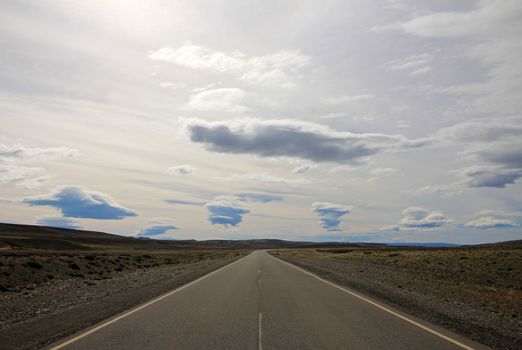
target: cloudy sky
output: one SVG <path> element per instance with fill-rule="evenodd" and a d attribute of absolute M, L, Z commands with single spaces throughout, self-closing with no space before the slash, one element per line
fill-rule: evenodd
<path fill-rule="evenodd" d="M 518 0 L 458 1 L 359 0 L 325 1 L 133 1 L 3 1 L 0 5 L 0 221 L 58 226 L 160 238 L 270 238 L 387 242 L 444 242 L 471 243 L 522 239 L 522 64 L 522 3 Z"/>

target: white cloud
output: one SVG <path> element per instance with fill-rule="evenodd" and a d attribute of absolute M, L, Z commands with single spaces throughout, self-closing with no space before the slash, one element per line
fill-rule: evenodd
<path fill-rule="evenodd" d="M 482 0 L 477 3 L 474 9 L 470 11 L 460 12 L 445 12 L 428 14 L 414 18 L 407 22 L 402 24 L 401 27 L 406 32 L 425 37 L 454 37 L 473 36 L 482 34 L 487 35 L 493 32 L 497 33 L 505 29 L 505 25 L 520 20 L 521 7 L 519 2 L 515 0 L 490 0 L 486 1 Z"/>
<path fill-rule="evenodd" d="M 205 47 L 192 44 L 188 42 L 178 48 L 165 47 L 153 52 L 147 56 L 153 60 L 166 62 L 194 69 L 205 70 L 210 70 L 219 73 L 231 71 L 235 71 L 243 69 L 245 65 L 245 59 L 244 55 L 238 52 L 227 54 L 218 51 L 214 51 Z"/>
<path fill-rule="evenodd" d="M 465 193 L 459 188 L 461 184 L 457 182 L 456 183 L 440 185 L 429 185 L 418 188 L 407 192 L 415 195 L 432 194 L 437 194 L 443 197 L 451 197 L 461 195 Z"/>
<path fill-rule="evenodd" d="M 240 193 L 235 196 L 236 197 L 240 200 L 242 201 L 251 202 L 266 203 L 283 201 L 283 197 L 279 195 L 277 195 L 266 193 L 254 193 L 250 192 L 250 193 L 246 192 L 248 193 Z"/>
<path fill-rule="evenodd" d="M 496 215 L 496 211 L 494 210 L 489 209 L 485 209 L 475 213 L 474 217 L 488 216 L 492 216 Z"/>
<path fill-rule="evenodd" d="M 433 69 L 430 67 L 422 67 L 415 70 L 410 73 L 412 75 L 423 75 L 428 73 Z"/>
<path fill-rule="evenodd" d="M 464 122 L 439 130 L 435 137 L 444 142 L 457 143 L 468 145 L 468 150 L 463 154 L 469 159 L 476 164 L 463 168 L 458 173 L 470 187 L 492 187 L 503 188 L 509 184 L 514 184 L 522 175 L 522 140 L 522 117 L 509 117 L 495 120 L 479 119 Z"/>
<path fill-rule="evenodd" d="M 519 95 L 522 90 L 522 66 L 519 61 L 522 56 L 522 43 L 520 39 L 522 32 L 522 3 L 517 0 L 483 0 L 476 3 L 472 10 L 461 12 L 448 12 L 432 13 L 416 17 L 404 23 L 381 28 L 381 30 L 398 29 L 410 34 L 426 38 L 467 38 L 472 44 L 466 51 L 468 58 L 478 62 L 488 69 L 486 81 L 463 86 L 480 92 L 473 103 L 478 111 L 486 112 L 518 113 L 522 107 L 522 100 Z"/>
<path fill-rule="evenodd" d="M 387 177 L 396 175 L 397 174 L 399 170 L 394 168 L 375 168 L 370 171 L 370 179 L 369 177 L 367 181 L 374 181 L 379 179 L 383 177 Z"/>
<path fill-rule="evenodd" d="M 150 224 L 157 225 L 162 225 L 171 224 L 175 222 L 175 220 L 171 218 L 161 217 L 153 217 L 147 221 L 149 225 Z"/>
<path fill-rule="evenodd" d="M 371 122 L 376 120 L 380 118 L 374 115 L 364 114 L 362 115 L 354 115 L 350 118 L 355 122 Z"/>
<path fill-rule="evenodd" d="M 343 165 L 335 166 L 330 168 L 329 172 L 333 173 L 342 172 L 352 172 L 359 168 L 357 167 L 362 164 L 359 163 L 358 164 L 348 165 Z"/>
<path fill-rule="evenodd" d="M 412 109 L 410 105 L 404 104 L 397 104 L 399 105 L 394 105 L 390 107 L 391 112 L 396 113 L 403 113 L 411 110 Z"/>
<path fill-rule="evenodd" d="M 47 182 L 49 178 L 47 171 L 43 167 L 25 166 L 19 164 L 26 162 L 39 162 L 71 158 L 78 155 L 78 151 L 74 149 L 64 147 L 50 148 L 37 148 L 27 147 L 17 144 L 12 145 L 0 144 L 0 185 L 13 184 L 18 187 L 22 188 L 31 189 L 38 188 Z"/>
<path fill-rule="evenodd" d="M 305 164 L 298 166 L 293 169 L 292 168 L 292 173 L 298 174 L 302 174 L 309 171 L 310 170 L 317 168 L 317 165 L 313 164 Z"/>
<path fill-rule="evenodd" d="M 397 10 L 401 10 L 408 9 L 410 8 L 410 4 L 411 0 L 386 0 L 387 3 L 386 8 Z"/>
<path fill-rule="evenodd" d="M 336 112 L 327 114 L 321 116 L 321 118 L 326 119 L 331 119 L 344 118 L 348 117 L 348 114 L 343 112 Z"/>
<path fill-rule="evenodd" d="M 487 209 L 477 212 L 474 216 L 476 218 L 464 224 L 464 226 L 476 228 L 481 229 L 504 228 L 515 227 L 520 226 L 516 222 L 507 218 L 506 216 L 516 216 L 512 214 L 508 215 L 504 214 L 499 214 L 494 210 Z"/>
<path fill-rule="evenodd" d="M 513 117 L 497 118 L 493 119 L 489 118 L 478 118 L 458 123 L 440 130 L 435 134 L 438 139 L 456 142 L 474 142 L 487 143 L 496 142 L 504 140 L 517 140 L 522 133 L 522 116 L 511 116 Z"/>
<path fill-rule="evenodd" d="M 402 120 L 398 120 L 396 123 L 396 127 L 399 128 L 410 128 L 411 126 L 411 125 L 408 121 Z"/>
<path fill-rule="evenodd" d="M 284 49 L 271 54 L 260 56 L 248 56 L 238 51 L 227 53 L 219 52 L 203 46 L 195 45 L 190 43 L 186 43 L 178 48 L 165 47 L 149 54 L 149 58 L 153 60 L 166 62 L 194 69 L 205 70 L 220 74 L 228 73 L 237 75 L 239 80 L 252 85 L 263 85 L 284 88 L 293 88 L 296 84 L 294 74 L 312 63 L 312 57 L 303 54 L 298 50 L 292 50 Z"/>
<path fill-rule="evenodd" d="M 34 177 L 29 178 L 23 181 L 17 182 L 15 185 L 20 188 L 29 189 L 36 189 L 41 187 L 49 182 L 50 176 L 46 174 L 45 175 Z"/>
<path fill-rule="evenodd" d="M 192 92 L 199 92 L 207 90 L 210 90 L 215 88 L 219 86 L 221 86 L 224 84 L 221 82 L 214 82 L 216 83 L 212 83 L 205 85 L 207 86 L 201 87 L 196 87 L 192 89 Z"/>
<path fill-rule="evenodd" d="M 396 59 L 388 62 L 386 65 L 390 71 L 408 71 L 412 74 L 416 71 L 426 69 L 430 69 L 429 65 L 434 56 L 428 53 L 424 53 L 422 54 L 414 55 L 410 56 L 400 59 Z"/>
<path fill-rule="evenodd" d="M 47 181 L 48 177 L 47 173 L 44 168 L 36 167 L 29 167 L 21 166 L 10 164 L 0 164 L 0 185 L 10 184 L 14 184 L 18 187 L 25 188 L 35 188 Z"/>
<path fill-rule="evenodd" d="M 179 176 L 188 175 L 192 173 L 192 172 L 197 169 L 191 165 L 185 164 L 186 165 L 172 166 L 168 168 L 167 167 L 166 173 L 170 175 Z"/>
<path fill-rule="evenodd" d="M 327 97 L 323 98 L 323 102 L 330 105 L 336 105 L 341 104 L 358 101 L 362 101 L 372 99 L 374 98 L 374 95 L 370 94 L 360 94 L 358 95 L 341 96 L 333 97 Z"/>
<path fill-rule="evenodd" d="M 400 231 L 401 229 L 399 225 L 388 225 L 380 228 L 379 231 Z"/>
<path fill-rule="evenodd" d="M 285 88 L 292 88 L 296 85 L 293 78 L 291 77 L 291 73 L 296 72 L 309 65 L 312 60 L 310 56 L 303 55 L 299 50 L 282 50 L 273 54 L 249 58 L 247 62 L 248 68 L 240 79 L 250 84 L 255 85 L 277 86 Z"/>
<path fill-rule="evenodd" d="M 164 88 L 177 89 L 181 89 L 187 86 L 186 85 L 186 84 L 182 82 L 160 82 L 159 85 Z"/>
<path fill-rule="evenodd" d="M 256 56 L 252 57 L 248 60 L 248 64 L 257 70 L 264 71 L 274 69 L 279 69 L 296 71 L 309 65 L 312 59 L 311 57 L 303 54 L 298 50 L 281 50 L 275 53 L 262 56 Z"/>
<path fill-rule="evenodd" d="M 258 85 L 277 86 L 287 88 L 292 88 L 296 86 L 287 73 L 279 69 L 275 69 L 267 72 L 251 70 L 243 74 L 239 79 L 251 85 Z"/>
<path fill-rule="evenodd" d="M 370 172 L 371 175 L 380 177 L 383 176 L 391 176 L 396 174 L 399 170 L 394 168 L 375 168 L 374 170 L 373 168 Z"/>
<path fill-rule="evenodd" d="M 242 104 L 244 101 L 247 95 L 242 89 L 236 88 L 217 88 L 196 93 L 190 96 L 188 107 L 192 109 L 203 111 L 210 111 L 245 112 L 251 109 Z"/>
<path fill-rule="evenodd" d="M 424 228 L 428 229 L 443 226 L 451 222 L 441 211 L 430 211 L 424 208 L 416 207 L 410 207 L 405 209 L 402 213 L 404 216 L 398 224 L 404 229 L 413 229 Z"/>
<path fill-rule="evenodd" d="M 403 218 L 399 221 L 397 225 L 392 225 L 386 226 L 380 229 L 382 231 L 401 231 L 424 230 L 431 230 L 442 227 L 452 222 L 452 220 L 446 217 L 445 214 L 437 210 L 431 211 L 427 209 L 419 207 L 408 207 L 402 211 Z"/>
<path fill-rule="evenodd" d="M 244 182 L 275 183 L 293 185 L 300 185 L 309 184 L 310 181 L 301 178 L 293 179 L 289 179 L 275 176 L 264 173 L 255 173 L 251 174 L 236 174 L 232 175 L 222 178 L 217 179 L 221 181 L 232 182 L 237 182 L 239 181 Z"/>
<path fill-rule="evenodd" d="M 32 148 L 17 144 L 12 145 L 0 144 L 0 161 L 10 161 L 33 160 L 37 161 L 50 160 L 56 160 L 74 157 L 78 155 L 78 151 L 74 149 L 64 147 L 50 148 Z"/>
<path fill-rule="evenodd" d="M 519 225 L 511 220 L 504 218 L 501 216 L 496 215 L 494 211 L 490 210 L 485 210 L 476 214 L 477 218 L 466 223 L 465 226 L 480 229 L 485 229 L 504 228 L 515 227 Z"/>

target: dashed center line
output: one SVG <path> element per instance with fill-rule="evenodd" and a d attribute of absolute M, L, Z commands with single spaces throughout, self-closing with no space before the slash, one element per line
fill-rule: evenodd
<path fill-rule="evenodd" d="M 263 315 L 260 311 L 259 313 L 258 318 L 258 349 L 261 350 L 262 350 L 262 323 Z"/>

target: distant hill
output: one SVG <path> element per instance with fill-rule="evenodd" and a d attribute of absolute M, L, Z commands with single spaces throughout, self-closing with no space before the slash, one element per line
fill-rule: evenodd
<path fill-rule="evenodd" d="M 394 243 L 386 243 L 387 246 L 392 246 L 403 247 L 401 246 L 410 247 L 458 247 L 462 245 L 457 244 L 448 243 L 440 242 L 428 242 L 430 243 L 422 242 L 396 242 Z"/>
<path fill-rule="evenodd" d="M 503 241 L 492 243 L 487 243 L 476 245 L 477 246 L 522 246 L 522 240 L 512 240 L 508 241 Z"/>
<path fill-rule="evenodd" d="M 163 248 L 186 247 L 192 242 L 173 241 L 145 240 L 100 232 L 30 225 L 6 224 L 0 223 L 0 250 L 11 249 L 21 250 L 25 249 L 48 250 L 93 250 L 114 248 L 131 249 L 139 249 L 145 247 L 148 249 L 155 248 L 161 249 Z"/>
<path fill-rule="evenodd" d="M 141 250 L 200 249 L 257 249 L 290 248 L 382 248 L 387 246 L 408 247 L 456 247 L 460 245 L 447 243 L 425 243 L 411 242 L 389 243 L 360 243 L 291 241 L 276 239 L 223 240 L 219 239 L 197 241 L 193 239 L 187 240 L 161 239 L 129 237 L 101 232 L 30 225 L 8 224 L 0 223 L 0 250 L 48 250 L 67 251 L 90 250 Z M 522 246 L 522 240 L 510 241 L 477 245 L 481 246 L 496 246 L 501 245 Z"/>
<path fill-rule="evenodd" d="M 101 232 L 30 225 L 8 224 L 0 223 L 0 250 L 55 250 L 59 251 L 96 250 L 138 250 L 143 249 L 150 250 L 189 249 L 257 249 L 286 248 L 321 247 L 353 247 L 384 246 L 375 244 L 355 243 L 324 242 L 319 243 L 311 242 L 298 242 L 274 239 L 228 240 L 172 240 L 132 237 L 128 237 Z"/>

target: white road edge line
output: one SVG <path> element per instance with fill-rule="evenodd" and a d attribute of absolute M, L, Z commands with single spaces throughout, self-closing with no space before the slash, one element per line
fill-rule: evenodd
<path fill-rule="evenodd" d="M 379 304 L 360 295 L 356 293 L 324 279 L 299 267 L 278 258 L 278 260 L 296 269 L 321 281 L 331 286 L 341 290 L 370 304 L 399 318 L 407 322 L 432 334 L 439 337 L 460 347 L 467 350 L 475 350 L 475 348 L 470 347 L 456 340 L 451 338 L 428 327 L 421 324 L 398 313 Z"/>
<path fill-rule="evenodd" d="M 128 311 L 118 316 L 107 321 L 103 322 L 97 326 L 88 330 L 81 334 L 49 349 L 50 350 L 56 350 L 61 349 L 91 334 L 96 332 L 101 329 L 126 317 L 151 305 L 180 291 L 210 276 L 220 271 L 233 265 L 249 256 L 249 254 L 242 258 L 230 263 L 195 280 L 162 295 L 151 300 Z"/>
<path fill-rule="evenodd" d="M 260 350 L 264 349 L 262 347 L 262 323 L 263 315 L 260 311 L 259 313 L 258 320 L 258 349 Z"/>

